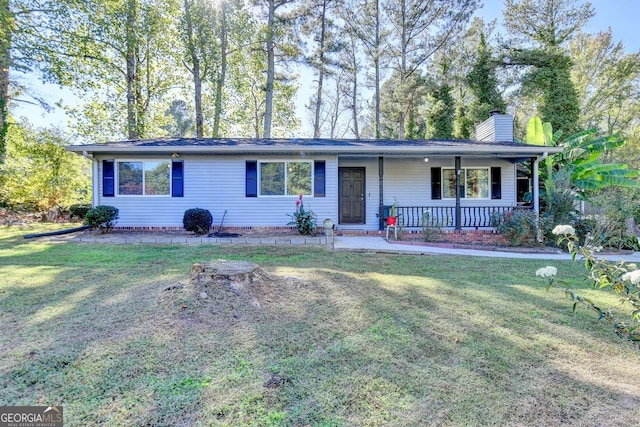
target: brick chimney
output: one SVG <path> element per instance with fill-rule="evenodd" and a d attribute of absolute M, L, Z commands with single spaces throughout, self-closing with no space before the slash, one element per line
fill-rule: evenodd
<path fill-rule="evenodd" d="M 479 141 L 499 141 L 503 142 L 507 141 L 511 142 L 514 140 L 513 121 L 513 116 L 506 114 L 502 114 L 498 111 L 491 111 L 488 119 L 476 126 L 476 139 Z"/>

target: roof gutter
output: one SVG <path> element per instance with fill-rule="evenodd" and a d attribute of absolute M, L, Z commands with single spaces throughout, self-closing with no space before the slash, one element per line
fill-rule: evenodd
<path fill-rule="evenodd" d="M 88 153 L 134 153 L 167 154 L 178 153 L 183 154 L 213 154 L 226 155 L 291 153 L 295 152 L 302 153 L 355 154 L 368 155 L 405 153 L 410 154 L 473 154 L 498 155 L 507 153 L 521 155 L 539 155 L 540 151 L 534 149 L 530 146 L 524 147 L 501 147 L 491 146 L 487 147 L 471 146 L 467 148 L 459 146 L 441 146 L 431 147 L 409 146 L 370 146 L 366 145 L 358 146 L 286 146 L 279 145 L 269 146 L 248 146 L 242 145 L 224 146 L 125 146 L 107 145 L 103 146 L 95 145 L 91 146 L 70 146 L 64 147 L 69 151 Z"/>

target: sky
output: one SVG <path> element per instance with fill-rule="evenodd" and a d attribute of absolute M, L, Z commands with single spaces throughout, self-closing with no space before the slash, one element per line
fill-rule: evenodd
<path fill-rule="evenodd" d="M 606 30 L 611 26 L 615 42 L 622 41 L 625 46 L 627 52 L 640 51 L 640 32 L 636 26 L 640 17 L 640 0 L 591 0 L 590 2 L 595 10 L 596 15 L 588 24 L 584 31 L 593 33 Z M 38 106 L 22 104 L 12 111 L 15 117 L 27 117 L 31 123 L 45 127 L 51 125 L 67 128 L 67 117 L 60 108 L 56 108 L 51 112 L 47 112 Z M 305 108 L 305 104 L 309 102 L 310 95 L 314 91 L 312 71 L 308 70 L 301 75 L 300 83 L 301 85 L 296 102 L 296 107 L 302 127 L 300 136 L 309 137 L 313 134 L 308 112 Z M 52 106 L 61 99 L 68 104 L 74 104 L 79 102 L 68 89 L 63 89 L 54 85 L 43 85 L 33 76 L 29 76 L 25 83 L 32 85 L 37 96 L 41 97 Z M 502 19 L 503 0 L 485 0 L 483 8 L 476 13 L 487 21 L 493 19 L 498 19 L 498 32 L 504 33 L 500 27 Z"/>

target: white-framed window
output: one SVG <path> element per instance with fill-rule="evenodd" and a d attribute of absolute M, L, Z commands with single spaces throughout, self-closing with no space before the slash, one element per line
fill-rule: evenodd
<path fill-rule="evenodd" d="M 313 193 L 313 163 L 310 161 L 296 161 L 266 160 L 264 161 L 259 161 L 258 173 L 259 191 L 259 196 L 297 196 L 301 194 L 310 197 Z"/>
<path fill-rule="evenodd" d="M 475 199 L 489 199 L 490 195 L 490 177 L 489 168 L 462 168 L 460 176 L 460 194 L 462 198 Z M 442 199 L 451 199 L 456 197 L 456 176 L 455 169 L 451 168 L 442 168 Z"/>
<path fill-rule="evenodd" d="M 120 196 L 171 196 L 171 161 L 167 160 L 123 160 L 117 162 L 117 194 Z"/>

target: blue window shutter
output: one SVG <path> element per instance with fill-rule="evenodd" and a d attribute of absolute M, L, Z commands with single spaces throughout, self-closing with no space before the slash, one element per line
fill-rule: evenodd
<path fill-rule="evenodd" d="M 431 200 L 440 200 L 442 191 L 441 182 L 441 178 L 442 174 L 441 172 L 441 168 L 437 167 L 431 167 Z"/>
<path fill-rule="evenodd" d="M 314 197 L 325 197 L 326 170 L 326 161 L 314 161 Z"/>
<path fill-rule="evenodd" d="M 115 197 L 115 164 L 114 160 L 103 160 L 103 197 Z"/>
<path fill-rule="evenodd" d="M 491 167 L 491 174 L 490 178 L 491 184 L 491 199 L 501 199 L 501 167 Z"/>
<path fill-rule="evenodd" d="M 184 197 L 184 165 L 183 161 L 172 161 L 172 197 Z"/>
<path fill-rule="evenodd" d="M 246 197 L 257 197 L 257 161 L 246 161 Z"/>

